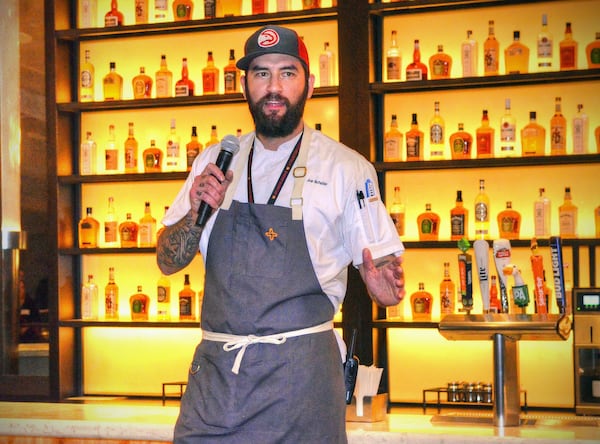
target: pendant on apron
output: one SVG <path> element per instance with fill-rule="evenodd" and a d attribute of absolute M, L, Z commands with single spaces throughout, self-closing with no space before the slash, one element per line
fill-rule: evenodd
<path fill-rule="evenodd" d="M 269 229 L 265 234 L 269 239 L 269 240 L 273 241 L 277 236 L 278 238 L 278 233 L 275 232 L 271 226 Z"/>

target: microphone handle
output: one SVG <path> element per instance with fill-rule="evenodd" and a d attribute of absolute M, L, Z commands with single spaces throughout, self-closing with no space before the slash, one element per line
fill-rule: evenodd
<path fill-rule="evenodd" d="M 212 213 L 213 209 L 204 201 L 202 201 L 199 208 L 198 215 L 196 221 L 196 226 L 203 228 L 210 217 Z M 217 167 L 225 174 L 231 162 L 233 155 L 230 151 L 224 150 L 220 150 L 216 163 Z"/>

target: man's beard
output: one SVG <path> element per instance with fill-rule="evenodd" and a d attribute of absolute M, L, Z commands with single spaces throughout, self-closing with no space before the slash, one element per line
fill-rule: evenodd
<path fill-rule="evenodd" d="M 263 136 L 271 138 L 276 138 L 285 137 L 291 135 L 298 126 L 302 118 L 308 94 L 308 89 L 306 86 L 304 91 L 297 103 L 292 104 L 285 98 L 277 94 L 269 94 L 256 102 L 249 96 L 248 104 L 250 112 L 254 120 L 256 133 Z M 281 101 L 285 103 L 287 109 L 284 115 L 280 117 L 275 114 L 264 114 L 263 109 L 266 103 L 271 100 Z"/>

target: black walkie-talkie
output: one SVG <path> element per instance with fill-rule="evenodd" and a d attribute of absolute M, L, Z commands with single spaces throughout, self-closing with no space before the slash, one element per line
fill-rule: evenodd
<path fill-rule="evenodd" d="M 351 344 L 347 352 L 346 361 L 344 367 L 345 391 L 345 399 L 347 405 L 351 404 L 355 387 L 359 365 L 359 361 L 358 357 L 354 355 L 355 347 L 356 345 L 357 329 L 353 329 Z"/>

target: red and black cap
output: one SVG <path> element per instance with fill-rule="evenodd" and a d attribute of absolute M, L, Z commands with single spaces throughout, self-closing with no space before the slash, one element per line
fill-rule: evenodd
<path fill-rule="evenodd" d="M 272 53 L 289 55 L 295 57 L 301 61 L 309 73 L 309 60 L 307 48 L 302 40 L 294 30 L 274 25 L 262 27 L 249 37 L 245 45 L 243 57 L 237 61 L 236 66 L 240 69 L 247 70 L 252 60 L 259 56 Z"/>

